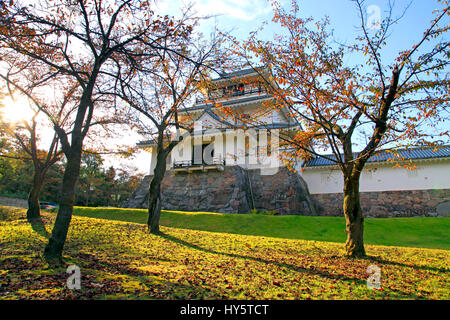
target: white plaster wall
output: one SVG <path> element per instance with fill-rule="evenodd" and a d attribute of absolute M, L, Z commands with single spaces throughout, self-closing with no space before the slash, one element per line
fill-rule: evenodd
<path fill-rule="evenodd" d="M 214 157 L 223 160 L 225 157 L 225 146 L 226 140 L 224 135 L 219 135 L 221 136 L 216 137 L 213 139 L 214 147 Z"/>
<path fill-rule="evenodd" d="M 211 136 L 205 135 L 201 140 L 200 136 L 188 137 L 181 142 L 176 146 L 175 146 L 170 155 L 172 163 L 175 161 L 192 161 L 193 144 L 199 145 L 209 142 L 214 143 L 214 157 L 220 158 L 224 159 L 224 146 L 226 142 L 225 139 L 220 136 L 217 137 L 212 135 Z"/>
<path fill-rule="evenodd" d="M 399 168 L 393 168 L 393 166 L 384 166 L 370 167 L 370 170 L 366 170 L 362 173 L 360 181 L 360 192 L 381 191 L 420 190 L 437 189 L 450 189 L 450 159 L 445 161 L 425 162 L 417 162 L 415 170 L 404 169 L 403 167 Z M 303 178 L 307 183 L 311 194 L 332 193 L 341 193 L 343 190 L 343 177 L 341 171 L 337 169 L 322 168 L 320 169 L 305 169 L 301 174 Z"/>
<path fill-rule="evenodd" d="M 192 145 L 191 139 L 192 138 L 188 137 L 182 141 L 174 147 L 171 153 L 171 157 L 172 163 L 175 161 L 187 161 L 192 159 L 192 148 L 191 143 Z"/>
<path fill-rule="evenodd" d="M 225 159 L 227 166 L 239 165 L 251 169 L 266 167 L 272 167 L 274 159 L 265 159 L 265 163 L 260 163 L 261 159 L 257 160 L 260 155 L 257 152 L 257 141 L 256 139 L 257 131 L 253 130 L 249 130 L 245 132 L 241 129 L 234 131 L 229 131 L 225 134 L 216 135 L 212 132 L 209 134 L 204 135 L 202 140 L 200 136 L 188 137 L 178 144 L 172 151 L 168 162 L 168 166 L 176 161 L 190 161 L 192 158 L 192 145 L 195 144 L 201 145 L 203 143 L 210 142 L 214 144 L 214 157 L 220 159 Z M 152 152 L 152 162 L 150 174 L 152 174 L 156 159 Z M 246 136 L 251 137 L 248 141 L 248 146 L 246 149 Z M 254 157 L 245 159 L 245 153 Z M 275 157 L 278 155 L 272 151 L 271 157 Z M 233 155 L 241 155 L 235 161 Z M 283 164 L 280 160 L 278 164 L 283 166 Z"/>
<path fill-rule="evenodd" d="M 243 129 L 237 129 L 239 130 L 227 132 L 224 138 L 224 155 L 226 162 L 226 166 L 232 166 L 237 164 L 240 165 L 244 165 L 246 161 L 243 161 L 243 156 L 245 152 L 245 137 Z M 237 159 L 234 157 L 240 155 Z"/>

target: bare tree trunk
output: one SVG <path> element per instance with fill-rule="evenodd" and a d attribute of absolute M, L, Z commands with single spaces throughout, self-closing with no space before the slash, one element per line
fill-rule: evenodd
<path fill-rule="evenodd" d="M 93 88 L 97 74 L 94 70 L 89 83 L 81 98 L 71 134 L 71 146 L 68 142 L 66 133 L 61 130 L 57 132 L 65 155 L 67 160 L 63 177 L 61 195 L 58 212 L 56 218 L 49 241 L 44 250 L 44 257 L 47 262 L 51 264 L 58 264 L 62 263 L 62 254 L 71 220 L 75 198 L 76 186 L 79 178 L 81 163 L 81 159 L 83 144 L 83 140 L 89 128 L 93 110 L 91 98 Z M 100 68 L 96 64 L 93 69 Z M 86 116 L 89 105 L 91 108 Z"/>
<path fill-rule="evenodd" d="M 72 212 L 75 198 L 75 188 L 79 176 L 81 160 L 81 146 L 79 146 L 78 150 L 73 150 L 68 158 L 67 156 L 67 161 L 62 184 L 62 191 L 59 208 L 50 239 L 44 251 L 44 257 L 48 263 L 58 263 L 62 261 L 62 254 L 72 216 Z"/>
<path fill-rule="evenodd" d="M 154 169 L 154 175 L 150 184 L 149 189 L 148 212 L 148 221 L 147 223 L 149 232 L 153 234 L 159 234 L 159 222 L 161 214 L 161 184 L 165 174 L 166 170 L 166 159 L 167 153 L 163 151 L 162 152 L 158 152 L 156 165 Z"/>
<path fill-rule="evenodd" d="M 40 206 L 39 199 L 40 193 L 42 188 L 45 175 L 45 169 L 35 168 L 32 187 L 28 196 L 28 201 L 27 220 L 31 222 L 33 221 L 37 221 L 41 220 L 40 211 Z"/>
<path fill-rule="evenodd" d="M 352 175 L 349 177 L 344 177 L 344 198 L 343 209 L 346 222 L 346 227 L 347 239 L 345 245 L 346 255 L 349 257 L 363 257 L 366 255 L 364 247 L 363 234 L 363 221 L 364 223 L 363 215 L 360 203 L 359 184 L 359 175 L 354 176 Z"/>

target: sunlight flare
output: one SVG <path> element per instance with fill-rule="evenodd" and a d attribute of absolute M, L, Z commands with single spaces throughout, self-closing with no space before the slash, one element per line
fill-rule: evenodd
<path fill-rule="evenodd" d="M 35 112 L 30 106 L 28 99 L 22 96 L 15 97 L 12 99 L 9 95 L 2 100 L 3 106 L 1 110 L 2 118 L 7 122 L 16 123 L 20 122 L 24 120 L 31 120 Z"/>

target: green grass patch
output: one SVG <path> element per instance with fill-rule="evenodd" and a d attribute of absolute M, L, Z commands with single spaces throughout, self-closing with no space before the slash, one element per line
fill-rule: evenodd
<path fill-rule="evenodd" d="M 81 272 L 81 290 L 69 290 L 66 285 L 68 275 L 65 268 L 51 269 L 43 260 L 40 255 L 48 239 L 34 230 L 24 218 L 25 211 L 21 210 L 21 217 L 15 211 L 13 220 L 8 213 L 0 222 L 0 299 L 252 299 L 450 299 L 450 285 L 449 272 L 450 252 L 445 250 L 408 248 L 366 245 L 369 257 L 365 259 L 348 259 L 344 257 L 343 245 L 338 243 L 297 240 L 201 231 L 161 226 L 162 235 L 152 235 L 146 232 L 146 226 L 141 224 L 73 216 L 64 252 L 67 263 L 79 265 Z M 379 266 L 381 273 L 381 289 L 371 289 L 367 287 L 367 268 L 372 265 Z M 55 213 L 43 212 L 43 220 L 48 230 L 54 224 Z"/>
<path fill-rule="evenodd" d="M 345 227 L 345 221 L 343 217 L 282 216 L 273 216 L 257 214 L 228 214 L 201 212 L 162 211 L 160 224 L 168 227 L 224 233 L 261 236 L 291 239 L 297 239 L 336 242 L 342 243 L 346 240 Z M 386 218 L 374 219 L 365 219 L 365 243 L 379 245 L 443 249 L 450 250 L 450 218 Z M 145 224 L 147 220 L 147 211 L 142 209 L 101 208 L 74 207 L 74 214 L 80 216 Z"/>

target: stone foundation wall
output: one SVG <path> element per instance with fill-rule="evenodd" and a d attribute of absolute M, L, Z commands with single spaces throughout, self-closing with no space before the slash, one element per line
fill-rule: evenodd
<path fill-rule="evenodd" d="M 197 211 L 206 211 L 226 213 L 248 213 L 253 209 L 266 211 L 273 210 L 280 214 L 316 215 L 318 207 L 314 200 L 309 194 L 306 184 L 299 175 L 290 171 L 286 168 L 281 168 L 275 175 L 261 175 L 260 170 L 246 170 L 238 166 L 228 166 L 222 171 L 215 171 L 211 170 L 206 172 L 196 171 L 189 173 L 183 172 L 175 173 L 171 171 L 167 172 L 162 184 L 162 208 L 166 210 Z M 143 181 L 124 206 L 130 208 L 147 208 L 148 194 L 148 187 L 152 176 L 146 176 Z"/>
<path fill-rule="evenodd" d="M 227 213 L 246 213 L 250 211 L 249 202 L 247 198 L 245 173 L 242 168 L 236 166 L 227 168 L 223 172 L 210 170 L 206 172 L 196 171 L 190 173 L 182 172 L 178 173 L 170 172 L 166 175 L 161 186 L 162 194 L 162 208 L 168 210 L 195 211 L 207 211 Z"/>
<path fill-rule="evenodd" d="M 424 216 L 448 216 L 450 204 L 450 189 L 442 189 L 438 190 L 423 190 L 401 191 L 365 192 L 360 192 L 361 204 L 365 217 L 401 217 Z M 343 216 L 342 208 L 343 200 L 343 193 L 331 193 L 327 194 L 314 194 L 311 196 L 321 204 L 321 215 L 334 216 Z"/>
<path fill-rule="evenodd" d="M 310 195 L 305 181 L 297 174 L 282 167 L 275 175 L 261 175 L 260 170 L 246 170 L 238 166 L 226 167 L 224 171 L 196 171 L 189 173 L 168 171 L 162 183 L 162 208 L 166 210 L 195 211 L 203 211 L 227 213 L 249 213 L 253 208 L 262 211 L 272 210 L 285 216 L 289 214 L 308 215 L 342 216 L 343 193 L 317 194 Z M 360 193 L 362 207 L 365 217 L 401 217 L 424 216 L 450 216 L 450 189 L 435 190 L 364 192 Z M 148 196 L 148 188 L 152 177 L 147 175 L 142 182 L 124 206 L 128 208 L 147 208 Z"/>
<path fill-rule="evenodd" d="M 28 209 L 28 204 L 27 200 L 15 198 L 12 198 L 0 196 L 0 205 L 11 206 L 15 207 L 19 207 L 23 208 Z"/>
<path fill-rule="evenodd" d="M 251 186 L 252 194 L 254 201 L 254 207 L 258 210 L 274 210 L 279 214 L 287 214 L 316 215 L 319 208 L 318 204 L 314 200 L 309 193 L 307 186 L 303 179 L 297 174 L 283 167 L 274 175 L 261 175 L 259 170 L 247 170 Z"/>

